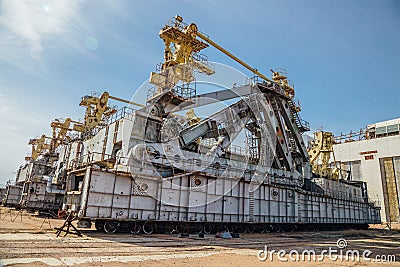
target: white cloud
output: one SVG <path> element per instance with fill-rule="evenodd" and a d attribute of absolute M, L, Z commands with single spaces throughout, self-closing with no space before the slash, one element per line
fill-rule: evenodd
<path fill-rule="evenodd" d="M 73 0 L 51 0 L 47 1 L 41 0 L 28 0 L 22 1 L 4 0 L 0 2 L 2 15 L 0 21 L 0 26 L 4 28 L 10 40 L 16 45 L 28 48 L 32 57 L 38 56 L 43 47 L 43 42 L 47 39 L 54 38 L 68 29 L 69 23 L 78 13 L 80 9 L 80 5 L 81 1 Z"/>

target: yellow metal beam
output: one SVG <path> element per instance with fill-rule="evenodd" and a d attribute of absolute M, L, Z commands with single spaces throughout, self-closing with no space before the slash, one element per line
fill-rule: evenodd
<path fill-rule="evenodd" d="M 257 70 L 257 69 L 252 67 L 240 59 L 229 52 L 213 41 L 203 34 L 201 32 L 197 31 L 197 36 L 216 48 L 220 51 L 234 60 L 252 72 L 263 79 L 271 82 L 271 80 Z"/>
<path fill-rule="evenodd" d="M 131 101 L 126 100 L 116 97 L 109 95 L 109 98 L 122 102 L 129 104 L 135 105 L 141 107 L 145 107 L 145 105 L 141 104 Z"/>

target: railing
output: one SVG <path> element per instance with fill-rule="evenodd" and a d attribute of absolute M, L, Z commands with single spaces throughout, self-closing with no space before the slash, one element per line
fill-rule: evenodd
<path fill-rule="evenodd" d="M 336 143 L 349 142 L 357 140 L 365 140 L 367 137 L 367 130 L 365 129 L 360 129 L 360 131 L 356 132 L 352 132 L 351 130 L 349 134 L 343 134 L 343 132 L 340 136 L 336 136 L 335 135 L 334 140 Z"/>
<path fill-rule="evenodd" d="M 210 64 L 209 63 L 208 58 L 206 55 L 196 53 L 191 55 L 192 59 L 200 62 L 206 65 Z"/>
<path fill-rule="evenodd" d="M 188 24 L 182 21 L 179 21 L 175 19 L 177 18 L 172 18 L 167 21 L 166 26 L 168 26 L 176 28 L 182 31 L 183 31 L 186 26 L 188 26 Z M 204 33 L 199 30 L 196 31 L 200 32 L 200 33 L 208 38 L 210 37 L 208 35 Z"/>
<path fill-rule="evenodd" d="M 247 78 L 246 76 L 245 81 L 246 86 L 247 84 L 252 85 L 265 83 L 265 80 L 258 76 L 254 76 L 250 78 Z"/>
<path fill-rule="evenodd" d="M 149 89 L 148 90 L 146 99 L 148 100 L 152 98 L 159 93 L 160 93 L 159 88 L 158 86 L 153 86 L 155 87 L 152 87 Z"/>
<path fill-rule="evenodd" d="M 178 21 L 174 18 L 167 20 L 166 26 L 168 26 L 176 28 L 182 31 L 187 25 L 188 27 L 188 24 L 183 22 L 183 21 L 180 22 Z"/>
<path fill-rule="evenodd" d="M 196 88 L 189 87 L 189 84 L 180 84 L 182 85 L 177 85 L 171 89 L 165 91 L 168 91 L 174 95 L 182 98 L 189 99 L 190 99 L 196 96 Z M 161 93 L 160 88 L 157 86 L 153 86 L 155 87 L 150 88 L 147 93 L 147 100 L 148 100 Z"/>
<path fill-rule="evenodd" d="M 301 111 L 301 105 L 299 99 L 295 98 L 292 98 L 291 100 L 293 104 L 296 111 L 297 112 Z"/>
<path fill-rule="evenodd" d="M 309 131 L 310 130 L 310 126 L 309 122 L 306 121 L 302 119 L 301 118 L 299 115 L 299 120 L 300 124 L 303 129 L 301 130 L 305 131 Z"/>
<path fill-rule="evenodd" d="M 188 84 L 185 84 L 181 85 L 176 85 L 175 88 L 171 89 L 170 92 L 177 96 L 188 99 L 192 98 L 196 96 L 196 88 L 190 88 Z"/>
<path fill-rule="evenodd" d="M 167 80 L 165 80 L 162 84 L 162 86 L 154 86 L 149 89 L 148 88 L 147 96 L 146 100 L 148 100 L 156 96 L 157 95 L 162 93 L 163 91 L 170 90 L 175 87 L 175 84 L 174 84 Z M 164 75 L 162 74 L 160 73 L 160 75 Z"/>
<path fill-rule="evenodd" d="M 126 165 L 125 163 L 130 162 L 127 157 L 117 157 L 112 155 L 94 152 L 72 159 L 66 168 L 70 171 L 82 169 L 91 165 L 95 165 L 100 163 L 107 164 L 114 164 L 115 171 L 123 169 L 132 173 L 136 172 L 138 173 L 145 174 L 148 169 L 153 176 L 153 166 L 159 165 L 171 168 L 172 171 L 179 162 L 179 169 L 181 169 L 188 173 L 205 173 L 211 177 L 222 178 L 239 179 L 243 178 L 247 181 L 251 181 L 254 176 L 256 171 L 247 164 L 243 167 L 236 167 L 213 161 L 213 162 L 196 159 L 175 159 L 168 158 L 164 155 L 158 156 L 157 162 L 152 162 L 149 160 L 144 160 L 140 166 Z M 256 176 L 260 176 L 262 179 L 258 180 L 259 183 L 268 184 L 279 184 L 295 186 L 298 181 L 294 178 L 281 176 L 275 173 L 260 173 Z M 164 178 L 171 178 L 174 176 L 168 176 Z M 124 163 L 120 165 L 119 161 Z"/>
<path fill-rule="evenodd" d="M 286 97 L 284 98 L 288 98 L 286 91 L 277 83 L 275 82 L 267 82 L 258 76 L 254 76 L 251 78 L 246 78 L 245 80 L 245 84 L 254 85 L 258 85 L 269 90 L 277 93 L 280 95 Z"/>
<path fill-rule="evenodd" d="M 291 80 L 287 79 L 288 85 L 288 86 L 294 90 L 294 82 Z"/>
<path fill-rule="evenodd" d="M 116 156 L 115 156 L 108 154 L 97 152 L 91 152 L 80 156 L 76 157 L 72 159 L 66 167 L 67 170 L 75 170 L 80 169 L 99 162 L 108 163 L 115 163 L 116 159 Z"/>
<path fill-rule="evenodd" d="M 133 120 L 133 113 L 134 113 L 136 109 L 129 107 L 126 106 L 122 108 L 115 113 L 109 116 L 105 119 L 105 122 L 107 125 L 112 123 L 123 118 L 126 118 L 130 120 Z"/>
<path fill-rule="evenodd" d="M 80 157 L 74 158 L 67 167 L 70 170 L 75 170 L 79 169 L 102 162 L 104 164 L 114 164 L 116 171 L 120 168 L 127 167 L 130 172 L 135 172 L 145 174 L 146 170 L 153 170 L 153 164 L 170 167 L 172 170 L 179 161 L 179 168 L 189 173 L 205 173 L 210 176 L 220 177 L 224 177 L 232 179 L 239 179 L 243 178 L 248 181 L 251 181 L 256 172 L 247 165 L 244 167 L 235 167 L 222 163 L 205 161 L 198 159 L 174 159 L 168 158 L 164 155 L 158 156 L 157 163 L 154 163 L 149 160 L 144 160 L 140 166 L 127 165 L 123 164 L 119 167 L 120 162 L 130 162 L 127 157 L 117 157 L 112 155 L 95 152 L 86 154 Z M 326 189 L 315 194 L 319 195 L 323 194 L 341 200 L 352 201 L 362 203 L 367 203 L 376 207 L 380 207 L 378 202 L 370 200 L 366 201 L 362 196 L 355 196 L 349 193 L 330 189 Z M 259 173 L 260 178 L 259 182 L 265 184 L 279 184 L 295 186 L 297 184 L 297 180 L 292 177 L 287 177 L 274 173 Z M 174 176 L 168 176 L 164 178 L 171 178 Z"/>
<path fill-rule="evenodd" d="M 326 192 L 324 193 L 332 197 L 337 198 L 343 200 L 351 201 L 364 202 L 364 198 L 361 196 L 355 196 L 352 194 L 346 192 L 330 189 L 326 189 L 322 191 Z"/>
<path fill-rule="evenodd" d="M 306 210 L 310 213 L 310 217 L 302 217 L 301 219 L 303 223 L 352 223 L 357 224 L 366 223 L 370 223 L 372 218 L 370 218 L 366 217 L 357 219 L 353 218 L 345 217 L 347 218 L 326 218 L 318 216 L 318 215 L 314 217 L 313 215 L 311 218 L 311 214 L 312 210 Z"/>
<path fill-rule="evenodd" d="M 289 104 L 293 116 L 296 121 L 297 126 L 298 126 L 300 131 L 303 132 L 309 131 L 310 129 L 310 127 L 309 122 L 306 121 L 302 119 L 299 113 L 300 109 L 300 102 L 296 99 L 291 99 L 290 101 L 289 99 Z"/>
<path fill-rule="evenodd" d="M 99 98 L 101 95 L 101 93 L 97 91 L 91 91 L 91 95 L 90 96 Z"/>
<path fill-rule="evenodd" d="M 202 54 L 199 54 L 195 53 L 197 54 L 192 54 L 191 58 L 195 63 L 197 62 L 205 66 L 211 70 L 212 70 L 213 74 L 215 71 L 215 65 L 209 62 L 207 56 L 206 56 Z"/>
<path fill-rule="evenodd" d="M 259 176 L 258 182 L 265 184 L 279 184 L 295 186 L 297 183 L 297 179 L 293 177 L 287 177 L 284 175 L 277 173 L 277 171 L 270 173 L 258 173 L 248 164 L 244 164 L 244 167 L 235 167 L 223 162 L 211 161 L 206 161 L 199 159 L 188 159 L 168 158 L 164 155 L 158 155 L 156 160 L 149 159 L 143 160 L 141 165 L 126 165 L 127 162 L 132 162 L 126 157 L 118 157 L 113 155 L 97 152 L 92 152 L 72 159 L 67 166 L 67 170 L 75 170 L 84 168 L 88 166 L 100 163 L 107 164 L 114 164 L 116 171 L 120 168 L 127 167 L 130 172 L 135 172 L 144 174 L 146 170 L 153 170 L 154 166 L 158 165 L 168 167 L 172 169 L 178 168 L 190 173 L 205 173 L 210 176 L 231 178 L 232 179 L 239 179 L 243 178 L 247 181 L 251 181 L 253 177 Z M 356 196 L 350 193 L 331 189 L 323 189 L 322 187 L 320 192 L 313 192 L 318 195 L 326 195 L 341 200 L 350 201 L 369 204 L 379 208 L 380 204 L 378 201 L 367 200 L 361 196 Z"/>
<path fill-rule="evenodd" d="M 96 127 L 95 128 L 88 132 L 82 133 L 81 137 L 85 140 L 90 138 L 97 134 L 99 131 L 108 125 L 118 120 L 123 118 L 127 118 L 129 120 L 133 121 L 133 114 L 136 109 L 134 109 L 130 107 L 125 106 L 117 111 L 117 112 L 103 119 L 101 123 Z"/>
<path fill-rule="evenodd" d="M 162 71 L 162 69 L 163 63 L 158 63 L 156 66 L 156 73 L 161 73 Z"/>

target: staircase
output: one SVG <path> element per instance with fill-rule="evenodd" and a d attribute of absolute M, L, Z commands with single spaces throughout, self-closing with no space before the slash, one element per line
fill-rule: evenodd
<path fill-rule="evenodd" d="M 250 131 L 246 131 L 246 139 L 248 150 L 249 156 L 251 161 L 257 162 L 260 158 L 259 151 L 259 139 L 254 133 L 249 130 Z"/>
<path fill-rule="evenodd" d="M 291 147 L 291 152 L 293 153 L 297 153 L 297 146 L 296 142 L 294 138 L 290 136 L 289 139 L 289 140 Z"/>
<path fill-rule="evenodd" d="M 300 132 L 303 133 L 309 131 L 310 129 L 309 123 L 301 119 L 297 111 L 298 109 L 295 105 L 292 100 L 290 100 L 286 102 L 288 103 L 288 104 L 294 119 L 297 126 Z"/>

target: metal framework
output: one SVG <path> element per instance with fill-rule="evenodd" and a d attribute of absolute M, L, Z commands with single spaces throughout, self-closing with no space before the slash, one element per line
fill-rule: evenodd
<path fill-rule="evenodd" d="M 146 106 L 111 96 L 106 91 L 100 96 L 93 95 L 82 98 L 80 105 L 86 107 L 84 122 L 74 124 L 73 129 L 81 134 L 76 138 L 66 138 L 69 128 L 67 119 L 63 124 L 53 124 L 60 129 L 53 134 L 55 140 L 53 146 L 59 149 L 53 182 L 65 185 L 66 193 L 63 209 L 79 219 L 79 226 L 89 227 L 94 220 L 97 229 L 112 233 L 118 230 L 147 233 L 166 231 L 202 231 L 207 233 L 226 228 L 239 231 L 259 231 L 284 230 L 353 227 L 361 228 L 380 221 L 379 208 L 369 201 L 365 184 L 332 179 L 332 173 L 314 174 L 311 164 L 316 161 L 313 154 L 311 160 L 302 136 L 310 126 L 300 118 L 300 105 L 294 97 L 294 87 L 283 70 L 274 70 L 271 80 L 214 42 L 206 35 L 200 32 L 195 24 L 185 24 L 182 18 L 177 16 L 160 30 L 160 37 L 164 43 L 164 61 L 150 76 L 150 82 L 155 86 L 149 91 Z M 256 75 L 243 84 L 228 89 L 200 94 L 196 90 L 195 73 L 200 72 L 207 75 L 215 73 L 213 67 L 199 52 L 210 44 L 239 63 Z M 229 100 L 233 103 L 202 119 L 195 115 L 194 109 Z M 109 98 L 138 106 L 137 110 L 125 108 L 119 111 L 109 105 Z M 317 147 L 325 165 L 329 147 L 327 143 Z M 246 137 L 246 147 L 236 147 L 235 142 L 243 132 Z M 177 115 L 185 111 L 187 116 Z"/>

